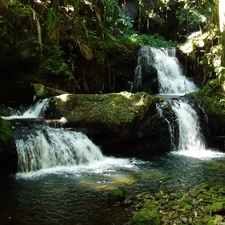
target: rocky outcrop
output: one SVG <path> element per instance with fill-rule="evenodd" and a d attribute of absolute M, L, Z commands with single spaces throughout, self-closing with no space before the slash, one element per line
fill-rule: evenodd
<path fill-rule="evenodd" d="M 17 158 L 18 158 L 16 149 L 13 137 L 12 130 L 12 124 L 8 121 L 3 120 L 0 116 L 0 176 L 6 176 L 11 173 L 15 173 L 17 170 Z"/>
<path fill-rule="evenodd" d="M 80 94 L 67 94 L 53 97 L 50 102 L 50 108 L 46 115 L 49 118 L 60 119 L 65 122 L 64 126 L 74 128 L 83 132 L 93 140 L 97 144 L 100 146 L 104 153 L 112 154 L 117 154 L 129 156 L 147 156 L 164 152 L 170 150 L 171 142 L 168 128 L 168 124 L 165 120 L 165 118 L 159 115 L 154 99 L 145 92 L 141 92 L 134 94 L 127 92 L 123 92 L 119 93 L 115 93 L 98 95 Z"/>
<path fill-rule="evenodd" d="M 139 83 L 138 85 L 134 83 L 133 87 L 132 88 L 132 92 L 136 92 L 141 91 L 147 92 L 149 94 L 155 94 L 159 93 L 159 87 L 158 74 L 156 68 L 147 64 L 145 64 L 141 66 L 142 74 L 142 79 L 141 86 Z"/>

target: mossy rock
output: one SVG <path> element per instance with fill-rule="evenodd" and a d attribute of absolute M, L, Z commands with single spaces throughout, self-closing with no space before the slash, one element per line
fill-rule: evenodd
<path fill-rule="evenodd" d="M 117 202 L 121 202 L 125 200 L 125 198 L 124 194 L 120 189 L 116 188 L 112 189 L 111 189 L 108 194 L 108 201 L 111 203 Z"/>
<path fill-rule="evenodd" d="M 153 201 L 146 201 L 144 204 L 144 208 L 149 210 L 153 210 L 158 208 L 157 207 Z"/>
<path fill-rule="evenodd" d="M 47 98 L 51 95 L 49 93 L 43 85 L 36 83 L 37 84 L 33 84 L 34 89 L 35 93 L 35 97 L 36 96 L 39 98 Z"/>
<path fill-rule="evenodd" d="M 213 204 L 206 207 L 206 210 L 210 212 L 216 213 L 225 212 L 225 202 L 217 202 L 213 203 Z"/>
<path fill-rule="evenodd" d="M 12 125 L 9 121 L 7 121 L 5 120 L 0 117 L 0 143 L 1 143 L 0 145 L 7 145 L 9 141 L 11 141 L 13 139 L 13 135 L 12 130 L 13 132 Z"/>
<path fill-rule="evenodd" d="M 161 223 L 161 217 L 160 213 L 156 210 L 146 210 L 148 209 L 141 211 L 137 213 L 133 216 L 131 221 L 131 225 L 160 225 Z"/>
<path fill-rule="evenodd" d="M 200 184 L 198 187 L 199 190 L 204 189 L 208 190 L 209 189 L 209 185 L 206 183 L 202 183 L 204 184 Z"/>
<path fill-rule="evenodd" d="M 215 220 L 209 220 L 207 224 L 208 225 L 216 225 L 217 223 L 217 221 Z"/>

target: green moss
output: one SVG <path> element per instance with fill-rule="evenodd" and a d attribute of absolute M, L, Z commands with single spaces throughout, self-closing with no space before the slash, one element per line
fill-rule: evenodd
<path fill-rule="evenodd" d="M 124 201 L 125 197 L 124 198 L 124 194 L 120 189 L 116 188 L 113 188 L 115 189 L 111 189 L 108 194 L 108 201 L 113 203 L 114 202 L 119 202 Z"/>
<path fill-rule="evenodd" d="M 216 225 L 217 223 L 217 221 L 215 220 L 209 220 L 207 223 L 207 225 Z"/>
<path fill-rule="evenodd" d="M 225 114 L 225 105 L 224 94 L 222 93 L 220 84 L 218 79 L 214 79 L 206 86 L 200 91 L 196 94 L 194 94 L 203 104 L 205 109 L 210 113 L 213 114 L 219 114 L 217 113 Z M 191 94 L 192 96 L 194 95 L 192 94 Z"/>
<path fill-rule="evenodd" d="M 43 85 L 39 84 L 33 84 L 33 86 L 37 97 L 38 96 L 40 98 L 44 98 L 48 97 L 49 93 L 48 92 Z"/>
<path fill-rule="evenodd" d="M 141 211 L 137 213 L 133 216 L 131 221 L 131 225 L 160 225 L 161 223 L 161 216 L 157 210 L 151 210 L 153 211 L 148 210 L 144 210 L 142 211 Z"/>
<path fill-rule="evenodd" d="M 207 184 L 200 184 L 198 187 L 198 189 L 209 189 L 209 185 Z"/>
<path fill-rule="evenodd" d="M 203 221 L 204 223 L 208 222 L 208 221 L 213 219 L 211 216 L 207 215 L 205 217 L 204 215 Z"/>
<path fill-rule="evenodd" d="M 157 207 L 153 201 L 146 201 L 144 204 L 144 208 L 149 209 L 147 210 L 152 210 L 157 209 Z"/>
<path fill-rule="evenodd" d="M 209 212 L 217 213 L 220 212 L 224 212 L 225 210 L 225 202 L 217 202 L 213 203 L 213 204 L 206 207 L 206 210 Z"/>
<path fill-rule="evenodd" d="M 69 121 L 73 120 L 77 121 L 84 120 L 89 123 L 99 123 L 101 118 L 101 123 L 107 126 L 114 127 L 116 131 L 123 126 L 130 126 L 138 121 L 142 120 L 147 114 L 150 111 L 156 106 L 151 96 L 143 92 L 142 93 L 132 94 L 128 92 L 122 92 L 120 93 L 116 93 L 100 95 L 90 95 L 86 94 L 72 95 L 68 95 L 65 101 L 59 97 L 54 100 L 55 102 L 56 110 L 64 114 L 60 116 L 65 116 Z"/>

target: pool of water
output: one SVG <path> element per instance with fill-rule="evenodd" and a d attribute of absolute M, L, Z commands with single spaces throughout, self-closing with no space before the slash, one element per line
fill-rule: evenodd
<path fill-rule="evenodd" d="M 37 224 L 40 225 L 44 224 L 53 225 L 70 225 L 74 224 L 78 225 L 113 224 L 120 225 L 128 224 L 133 214 L 124 205 L 114 204 L 109 204 L 107 200 L 107 195 L 109 190 L 114 187 L 118 187 L 124 191 L 126 198 L 145 191 L 152 193 L 161 190 L 185 189 L 186 191 L 195 187 L 201 183 L 208 183 L 212 185 L 225 183 L 225 158 L 223 153 L 208 151 L 204 157 L 190 155 L 186 155 L 182 152 L 174 152 L 146 160 L 142 160 L 133 158 L 127 159 L 122 159 L 106 157 L 103 161 L 87 166 L 65 167 L 61 167 L 43 170 L 33 173 L 21 173 L 0 182 L 0 225 L 12 224 L 31 225 Z"/>

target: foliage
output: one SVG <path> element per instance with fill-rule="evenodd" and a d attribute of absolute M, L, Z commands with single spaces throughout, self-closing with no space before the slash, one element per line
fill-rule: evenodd
<path fill-rule="evenodd" d="M 179 6 L 176 11 L 176 17 L 178 20 L 179 25 L 183 28 L 186 33 L 193 31 L 195 31 L 199 29 L 199 27 L 203 27 L 206 26 L 206 16 L 204 15 L 202 15 L 197 11 L 196 10 L 192 11 L 193 10 L 186 7 L 186 8 Z"/>
<path fill-rule="evenodd" d="M 200 91 L 197 93 L 197 97 L 202 101 L 205 109 L 207 109 L 207 111 L 216 115 L 216 114 L 221 113 L 221 114 L 225 113 L 225 99 L 224 101 L 225 96 L 222 91 L 219 79 L 217 78 L 218 79 L 214 79 L 206 86 Z"/>
<path fill-rule="evenodd" d="M 71 73 L 71 70 L 67 63 L 66 64 L 63 60 L 57 59 L 53 56 L 52 56 L 43 61 L 39 69 L 39 73 L 43 75 L 42 76 L 50 75 L 54 75 L 61 76 L 68 80 L 74 79 Z"/>
<path fill-rule="evenodd" d="M 157 35 L 159 34 L 150 35 L 142 34 L 143 35 L 134 34 L 132 35 L 125 35 L 119 38 L 122 42 L 127 42 L 136 43 L 142 46 L 148 45 L 154 47 L 173 47 L 177 45 L 177 42 L 171 40 L 167 41 L 161 36 Z"/>
<path fill-rule="evenodd" d="M 37 29 L 34 19 L 33 21 L 34 14 L 30 7 L 25 7 L 19 4 L 15 5 L 9 7 L 8 11 L 3 13 L 0 17 L 0 43 L 1 47 L 0 52 L 0 56 L 1 62 L 6 64 L 11 63 L 20 63 L 18 62 L 28 63 L 31 61 L 37 61 L 37 56 L 40 56 L 41 52 L 37 33 Z"/>

